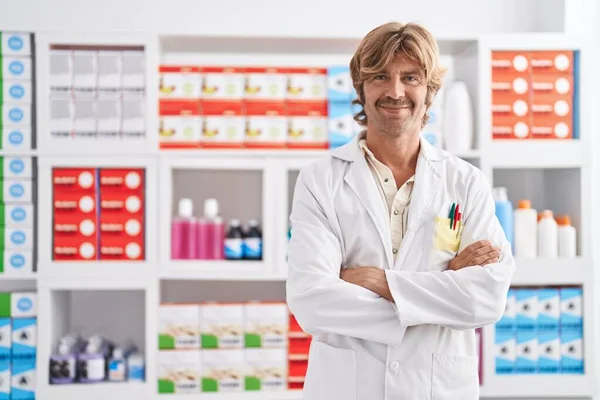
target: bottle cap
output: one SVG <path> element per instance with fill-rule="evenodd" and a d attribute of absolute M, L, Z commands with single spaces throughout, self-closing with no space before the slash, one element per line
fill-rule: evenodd
<path fill-rule="evenodd" d="M 507 192 L 507 188 L 503 187 L 497 187 L 492 190 L 494 200 L 504 202 L 508 200 Z"/>
<path fill-rule="evenodd" d="M 538 220 L 540 220 L 546 218 L 553 218 L 553 212 L 550 210 L 543 210 L 538 216 Z"/>
<path fill-rule="evenodd" d="M 124 357 L 123 351 L 120 347 L 113 349 L 113 358 L 120 359 Z"/>
<path fill-rule="evenodd" d="M 219 205 L 217 200 L 213 198 L 210 198 L 205 200 L 204 207 L 204 213 L 205 217 L 211 218 L 215 218 L 218 214 L 219 210 Z"/>
<path fill-rule="evenodd" d="M 240 221 L 237 219 L 231 219 L 230 222 L 230 226 L 235 227 L 239 227 L 240 225 Z"/>
<path fill-rule="evenodd" d="M 567 215 L 561 215 L 556 217 L 556 221 L 558 225 L 563 226 L 570 226 L 571 224 L 570 217 Z"/>
<path fill-rule="evenodd" d="M 523 199 L 518 202 L 518 208 L 521 209 L 531 209 L 531 201 L 526 199 Z"/>
<path fill-rule="evenodd" d="M 58 347 L 58 354 L 61 355 L 66 355 L 69 353 L 70 347 L 69 345 L 65 343 L 61 343 Z"/>
<path fill-rule="evenodd" d="M 258 227 L 258 221 L 253 219 L 248 221 L 248 225 L 251 227 Z"/>
<path fill-rule="evenodd" d="M 180 217 L 187 218 L 191 218 L 193 214 L 193 203 L 191 199 L 187 198 L 183 198 L 179 200 L 178 207 L 178 213 Z"/>

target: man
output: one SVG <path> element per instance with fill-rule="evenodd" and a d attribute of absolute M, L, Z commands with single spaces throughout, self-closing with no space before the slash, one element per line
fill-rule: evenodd
<path fill-rule="evenodd" d="M 467 163 L 431 146 L 419 136 L 427 120 L 426 113 L 441 85 L 444 72 L 440 66 L 437 44 L 429 32 L 417 24 L 388 23 L 375 29 L 363 39 L 350 63 L 353 83 L 363 110 L 354 117 L 366 129 L 352 141 L 301 172 L 296 185 L 291 216 L 292 234 L 288 251 L 289 275 L 287 283 L 288 305 L 304 330 L 313 335 L 304 392 L 306 400 L 405 400 L 428 399 L 468 400 L 478 398 L 477 354 L 474 329 L 497 321 L 504 311 L 507 293 L 515 267 L 509 244 L 496 217 L 489 183 L 481 172 Z"/>

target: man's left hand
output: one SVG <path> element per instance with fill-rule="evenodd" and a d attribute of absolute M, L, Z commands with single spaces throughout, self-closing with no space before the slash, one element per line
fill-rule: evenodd
<path fill-rule="evenodd" d="M 354 267 L 350 268 L 342 268 L 340 274 L 340 278 L 345 281 L 365 288 L 374 292 L 390 301 L 394 301 L 389 288 L 384 270 L 376 267 Z"/>

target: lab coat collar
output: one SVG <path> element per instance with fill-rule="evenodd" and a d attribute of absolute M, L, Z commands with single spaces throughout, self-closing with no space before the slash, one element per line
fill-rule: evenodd
<path fill-rule="evenodd" d="M 393 260 L 389 219 L 379 193 L 374 179 L 366 161 L 365 156 L 359 145 L 359 140 L 365 137 L 366 132 L 364 131 L 359 134 L 349 143 L 331 152 L 333 156 L 352 163 L 344 179 L 355 193 L 375 224 L 381 240 L 384 247 L 389 268 L 393 267 Z M 431 207 L 432 201 L 439 187 L 441 176 L 442 161 L 446 158 L 444 153 L 432 147 L 425 139 L 421 138 L 420 143 L 420 150 L 417 162 L 414 186 L 409 210 L 407 232 L 403 240 L 397 260 L 398 266 L 402 263 L 416 231 L 423 221 L 427 210 Z"/>

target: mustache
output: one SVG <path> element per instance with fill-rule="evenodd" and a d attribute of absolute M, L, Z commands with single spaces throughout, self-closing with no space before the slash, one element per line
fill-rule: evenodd
<path fill-rule="evenodd" d="M 413 107 L 414 103 L 408 99 L 401 99 L 397 100 L 390 97 L 388 97 L 381 99 L 377 100 L 376 105 L 377 106 L 384 106 L 405 107 Z"/>

